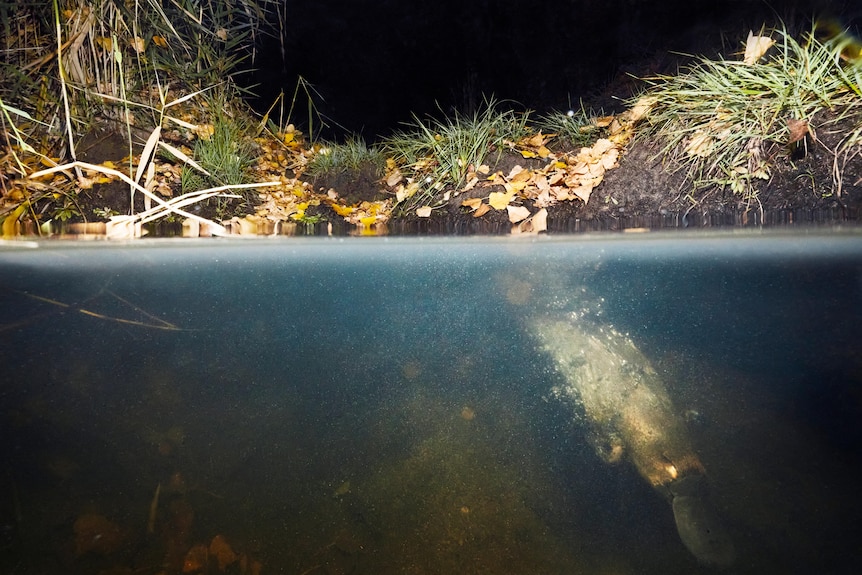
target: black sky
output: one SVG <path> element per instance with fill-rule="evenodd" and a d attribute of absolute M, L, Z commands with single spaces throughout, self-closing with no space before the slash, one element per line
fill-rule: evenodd
<path fill-rule="evenodd" d="M 678 62 L 668 51 L 709 54 L 722 50 L 722 41 L 731 43 L 733 51 L 750 28 L 775 25 L 779 16 L 792 26 L 807 26 L 813 13 L 827 13 L 840 17 L 845 24 L 859 23 L 862 1 L 828 0 L 765 1 L 761 0 L 555 0 L 286 0 L 285 62 L 276 40 L 264 45 L 256 65 L 261 70 L 251 78 L 260 97 L 258 107 L 268 106 L 282 88 L 290 101 L 300 75 L 319 91 L 318 110 L 330 119 L 331 128 L 323 136 L 332 137 L 354 132 L 371 141 L 396 129 L 414 113 L 420 116 L 454 108 L 469 111 L 481 101 L 483 94 L 509 99 L 533 110 L 563 109 L 582 100 L 601 106 L 614 105 L 610 95 L 627 96 L 634 85 L 625 72 L 641 75 L 672 71 Z M 303 113 L 294 112 L 296 122 L 304 124 L 305 101 L 297 103 Z"/>

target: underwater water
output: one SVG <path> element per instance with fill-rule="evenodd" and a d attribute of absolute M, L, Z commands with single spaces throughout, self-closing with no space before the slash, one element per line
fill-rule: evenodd
<path fill-rule="evenodd" d="M 821 231 L 815 234 L 675 235 L 513 238 L 291 238 L 274 241 L 145 241 L 132 244 L 19 244 L 0 246 L 0 574 L 50 573 L 525 574 L 857 573 L 862 567 L 859 544 L 862 496 L 862 234 Z M 617 378 L 634 370 L 651 375 L 640 384 L 659 388 L 669 423 L 702 466 L 710 502 L 734 548 L 725 565 L 713 565 L 684 534 L 677 489 L 650 483 L 643 466 L 632 463 L 653 430 L 625 424 L 628 416 L 602 418 L 596 404 L 649 413 L 655 406 L 634 393 L 622 406 Z M 600 346 L 566 369 L 560 350 L 582 350 L 587 342 Z M 571 374 L 585 364 L 593 369 L 584 381 Z M 595 334 L 619 333 L 611 346 Z M 623 346 L 638 350 L 617 363 Z M 541 331 L 558 319 L 564 330 Z M 677 462 L 669 452 L 661 468 Z"/>

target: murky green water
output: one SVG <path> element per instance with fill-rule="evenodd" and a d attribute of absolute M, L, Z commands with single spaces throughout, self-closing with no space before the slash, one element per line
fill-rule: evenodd
<path fill-rule="evenodd" d="M 853 573 L 862 566 L 857 552 L 862 453 L 862 235 L 829 233 L 812 236 L 668 236 L 542 239 L 290 239 L 272 242 L 142 242 L 123 247 L 103 244 L 0 248 L 0 458 L 0 573 L 200 573 L 371 574 L 400 573 L 673 574 L 712 573 L 680 541 L 667 492 L 650 487 L 626 455 L 611 464 L 596 451 L 594 423 L 578 401 L 553 395 L 563 377 L 526 328 L 537 314 L 567 316 L 576 305 L 601 306 L 600 324 L 627 334 L 659 375 L 709 480 L 709 495 L 736 547 L 732 573 Z M 218 535 L 236 553 L 233 560 L 212 540 Z"/>

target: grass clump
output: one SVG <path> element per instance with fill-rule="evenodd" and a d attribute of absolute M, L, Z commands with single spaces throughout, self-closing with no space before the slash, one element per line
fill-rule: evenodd
<path fill-rule="evenodd" d="M 188 166 L 183 168 L 182 177 L 182 187 L 184 193 L 207 187 L 242 184 L 248 182 L 248 170 L 256 156 L 248 133 L 250 128 L 242 120 L 219 113 L 214 121 L 211 135 L 207 138 L 200 137 L 194 144 L 194 159 L 209 174 L 203 174 Z"/>
<path fill-rule="evenodd" d="M 353 136 L 347 139 L 344 144 L 325 143 L 309 162 L 305 172 L 312 176 L 359 171 L 368 167 L 378 177 L 382 176 L 385 168 L 385 157 L 381 149 L 375 146 L 368 147 L 363 138 Z"/>
<path fill-rule="evenodd" d="M 452 117 L 441 120 L 430 118 L 424 121 L 414 115 L 414 121 L 408 125 L 408 129 L 392 135 L 384 141 L 383 151 L 396 162 L 413 186 L 410 195 L 401 200 L 401 210 L 408 210 L 414 207 L 431 203 L 434 195 L 447 188 L 457 188 L 463 185 L 470 167 L 476 168 L 486 162 L 487 156 L 495 151 L 501 153 L 504 148 L 520 140 L 531 132 L 527 125 L 529 113 L 517 113 L 511 110 L 500 111 L 495 100 L 486 100 L 484 108 L 469 116 L 456 112 Z"/>
<path fill-rule="evenodd" d="M 850 40 L 843 34 L 821 42 L 812 31 L 800 43 L 783 28 L 770 33 L 774 43 L 763 56 L 751 61 L 702 59 L 687 71 L 676 76 L 647 79 L 650 87 L 647 93 L 652 109 L 639 135 L 655 137 L 663 144 L 662 154 L 671 170 L 685 170 L 686 180 L 691 186 L 691 200 L 696 201 L 695 192 L 711 186 L 728 187 L 748 200 L 756 199 L 759 181 L 769 180 L 774 159 L 780 154 L 795 156 L 796 148 L 815 142 L 815 114 L 829 110 L 831 120 L 862 113 L 862 92 L 859 87 L 862 76 L 862 60 L 844 62 L 840 56 Z"/>
<path fill-rule="evenodd" d="M 598 114 L 581 106 L 579 109 L 571 109 L 567 111 L 553 111 L 541 117 L 537 124 L 541 131 L 550 134 L 556 134 L 558 137 L 576 147 L 587 145 L 596 139 L 596 133 L 600 130 L 601 118 L 602 114 Z"/>

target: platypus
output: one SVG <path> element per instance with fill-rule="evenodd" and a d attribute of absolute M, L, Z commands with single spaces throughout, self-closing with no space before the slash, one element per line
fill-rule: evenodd
<path fill-rule="evenodd" d="M 597 300 L 570 300 L 570 305 L 553 305 L 551 310 L 532 309 L 525 320 L 526 328 L 541 349 L 551 360 L 562 381 L 554 390 L 555 395 L 573 400 L 582 407 L 591 428 L 597 452 L 610 463 L 626 459 L 632 462 L 641 476 L 670 501 L 679 536 L 683 544 L 701 563 L 714 566 L 730 566 L 735 560 L 734 545 L 709 499 L 706 472 L 690 442 L 684 420 L 675 410 L 663 382 L 649 361 L 629 337 L 604 322 L 596 312 Z"/>

